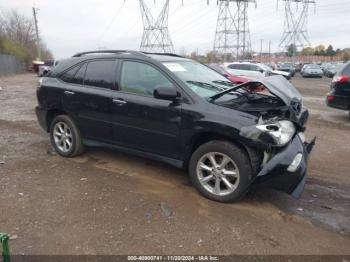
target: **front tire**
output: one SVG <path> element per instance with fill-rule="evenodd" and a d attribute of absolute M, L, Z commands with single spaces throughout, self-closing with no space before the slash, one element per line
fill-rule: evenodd
<path fill-rule="evenodd" d="M 65 115 L 58 115 L 52 120 L 50 127 L 50 137 L 51 143 L 55 150 L 58 154 L 64 157 L 73 157 L 78 155 L 82 153 L 84 149 L 84 147 L 82 143 L 82 139 L 78 128 L 74 122 L 69 116 Z"/>
<path fill-rule="evenodd" d="M 250 161 L 248 157 L 244 151 L 232 143 L 225 141 L 217 141 L 208 142 L 202 145 L 195 151 L 191 157 L 189 165 L 189 173 L 191 181 L 197 190 L 203 195 L 209 199 L 220 202 L 234 202 L 242 199 L 247 192 L 252 181 L 252 169 Z"/>

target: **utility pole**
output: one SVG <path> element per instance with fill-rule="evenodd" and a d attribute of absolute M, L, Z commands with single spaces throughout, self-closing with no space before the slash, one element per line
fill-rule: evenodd
<path fill-rule="evenodd" d="M 260 63 L 262 63 L 262 49 L 263 43 L 263 39 L 261 39 L 260 44 Z"/>
<path fill-rule="evenodd" d="M 284 25 L 284 29 L 281 41 L 280 42 L 279 47 L 285 51 L 287 51 L 288 47 L 293 44 L 295 48 L 303 48 L 306 46 L 310 46 L 310 44 L 307 27 L 308 23 L 308 13 L 310 4 L 316 4 L 315 0 L 276 0 L 279 1 L 284 1 L 284 10 L 285 14 Z M 293 56 L 295 56 L 295 50 L 293 50 Z M 301 8 L 298 6 L 301 5 Z"/>
<path fill-rule="evenodd" d="M 169 0 L 165 0 L 164 5 L 156 21 L 155 20 L 144 0 L 139 0 L 141 12 L 143 23 L 143 34 L 141 43 L 140 50 L 150 52 L 169 53 L 173 53 L 174 49 L 173 44 L 171 40 L 168 28 L 169 6 Z"/>
<path fill-rule="evenodd" d="M 36 36 L 37 53 L 37 56 L 40 61 L 41 59 L 41 53 L 40 40 L 38 27 L 37 14 L 37 10 L 40 10 L 34 7 L 31 9 L 33 10 L 33 14 L 35 26 Z"/>
<path fill-rule="evenodd" d="M 214 45 L 214 51 L 218 54 L 222 55 L 225 63 L 227 55 L 233 55 L 236 59 L 243 58 L 247 58 L 251 51 L 251 44 L 247 12 L 249 3 L 253 3 L 257 4 L 255 0 L 217 0 L 219 5 L 219 12 L 217 22 Z M 230 7 L 235 4 L 235 11 Z"/>
<path fill-rule="evenodd" d="M 271 64 L 271 39 L 269 42 L 269 61 Z"/>

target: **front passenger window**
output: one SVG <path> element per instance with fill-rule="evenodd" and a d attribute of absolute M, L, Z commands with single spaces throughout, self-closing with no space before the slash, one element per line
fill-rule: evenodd
<path fill-rule="evenodd" d="M 261 70 L 258 66 L 254 65 L 251 65 L 250 67 L 251 69 L 249 70 L 254 71 L 260 71 Z"/>
<path fill-rule="evenodd" d="M 153 67 L 147 64 L 138 62 L 126 61 L 123 64 L 121 77 L 120 86 L 121 91 L 132 93 L 145 95 L 152 96 L 155 89 L 160 87 L 169 88 L 174 88 L 172 83 L 159 71 Z"/>

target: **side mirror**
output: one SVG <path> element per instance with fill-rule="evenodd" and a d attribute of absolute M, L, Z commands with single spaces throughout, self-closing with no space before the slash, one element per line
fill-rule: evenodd
<path fill-rule="evenodd" d="M 153 94 L 154 96 L 154 98 L 159 99 L 165 100 L 174 101 L 178 100 L 181 96 L 179 92 L 174 88 L 164 87 L 160 87 L 155 89 Z"/>
<path fill-rule="evenodd" d="M 263 74 L 264 74 L 264 70 L 263 69 L 259 69 L 258 71 Z"/>

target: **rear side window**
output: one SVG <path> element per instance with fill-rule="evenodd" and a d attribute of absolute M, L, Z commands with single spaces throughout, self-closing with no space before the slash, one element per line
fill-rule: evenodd
<path fill-rule="evenodd" d="M 86 69 L 84 85 L 86 85 L 104 88 L 112 88 L 113 86 L 115 75 L 115 61 L 113 60 L 96 60 L 98 61 L 93 61 L 89 62 Z"/>
<path fill-rule="evenodd" d="M 233 69 L 239 69 L 238 65 L 236 64 L 232 64 L 228 66 L 228 68 Z"/>

